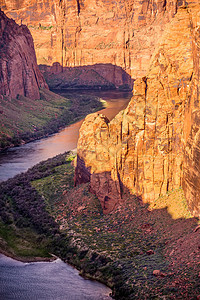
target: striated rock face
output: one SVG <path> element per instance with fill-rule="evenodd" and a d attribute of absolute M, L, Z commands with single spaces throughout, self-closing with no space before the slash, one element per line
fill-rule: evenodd
<path fill-rule="evenodd" d="M 18 94 L 25 96 L 32 99 L 40 99 L 39 91 L 39 87 L 44 87 L 48 88 L 39 69 L 37 65 L 33 42 L 32 37 L 27 27 L 23 25 L 21 26 L 17 25 L 14 20 L 7 18 L 4 13 L 0 9 L 0 94 L 7 96 L 9 98 L 16 98 Z"/>
<path fill-rule="evenodd" d="M 192 8 L 192 12 L 190 21 L 190 25 L 192 29 L 193 37 L 192 41 L 193 57 L 193 61 L 194 67 L 191 81 L 190 86 L 190 92 L 188 96 L 187 100 L 185 104 L 185 119 L 183 132 L 184 138 L 184 152 L 183 187 L 185 194 L 187 200 L 192 213 L 196 216 L 200 216 L 200 92 L 199 94 L 200 88 L 200 6 L 196 6 Z"/>
<path fill-rule="evenodd" d="M 141 197 L 146 202 L 152 202 L 157 198 L 170 190 L 179 188 L 183 184 L 189 206 L 194 215 L 199 215 L 199 190 L 200 150 L 199 126 L 200 122 L 199 99 L 199 39 L 200 5 L 190 6 L 191 7 L 182 6 L 165 30 L 157 48 L 153 55 L 149 70 L 146 76 L 135 81 L 132 98 L 127 108 L 121 112 L 110 122 L 104 116 L 96 114 L 87 117 L 81 128 L 78 146 L 78 155 L 76 171 L 76 183 L 90 181 L 91 190 L 97 195 L 101 202 L 105 213 L 111 211 L 120 201 L 124 186 L 129 188 L 131 192 Z"/>
<path fill-rule="evenodd" d="M 145 75 L 149 67 L 150 59 L 161 35 L 166 26 L 176 13 L 178 8 L 185 1 L 179 0 L 160 0 L 156 1 L 144 0 L 143 1 L 125 0 L 116 1 L 112 0 L 45 0 L 41 1 L 31 0 L 1 0 L 0 7 L 5 11 L 8 16 L 13 18 L 20 24 L 27 24 L 34 39 L 38 64 L 52 65 L 55 61 L 64 66 L 70 67 L 109 63 L 123 68 L 133 78 L 137 78 Z M 187 3 L 191 3 L 196 1 L 189 0 Z"/>

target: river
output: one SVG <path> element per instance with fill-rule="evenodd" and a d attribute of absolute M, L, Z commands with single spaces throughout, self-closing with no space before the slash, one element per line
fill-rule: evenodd
<path fill-rule="evenodd" d="M 0 254 L 0 299 L 5 300 L 58 300 L 104 300 L 111 299 L 108 294 L 112 291 L 100 283 L 84 279 L 78 275 L 78 271 L 67 264 L 58 259 L 52 262 L 45 262 L 23 263 Z M 21 146 L 9 149 L 0 155 L 0 181 L 6 180 L 22 172 L 28 171 L 27 169 L 40 162 L 56 155 L 76 148 L 78 139 L 79 129 L 83 121 L 82 120 L 65 128 L 59 132 L 41 140 L 37 140 Z M 84 93 L 95 95 L 107 101 L 107 107 L 99 112 L 104 114 L 111 120 L 118 112 L 126 107 L 131 97 L 131 93 L 109 92 L 91 92 L 87 91 Z M 67 96 L 67 93 L 60 93 L 64 96 Z"/>
<path fill-rule="evenodd" d="M 25 263 L 17 261 L 0 254 L 0 299 L 3 300 L 107 300 L 112 299 L 109 295 L 111 290 L 102 284 L 98 282 L 84 279 L 80 276 L 78 271 L 69 265 L 58 259 L 52 262 L 43 262 Z"/>
<path fill-rule="evenodd" d="M 0 154 L 0 182 L 12 177 L 20 173 L 29 170 L 27 169 L 42 161 L 55 156 L 58 154 L 75 149 L 77 145 L 79 130 L 83 120 L 82 120 L 71 125 L 66 127 L 61 131 L 46 138 L 34 141 L 18 147 L 11 148 L 4 152 Z M 120 111 L 126 107 L 130 99 L 132 94 L 129 92 L 119 92 L 113 91 L 99 92 L 86 91 L 81 93 L 85 93 L 98 96 L 102 99 L 107 101 L 107 107 L 99 112 L 105 114 L 110 120 Z M 61 92 L 60 94 L 67 97 L 68 93 Z M 76 94 L 78 98 L 78 93 L 76 93 Z"/>

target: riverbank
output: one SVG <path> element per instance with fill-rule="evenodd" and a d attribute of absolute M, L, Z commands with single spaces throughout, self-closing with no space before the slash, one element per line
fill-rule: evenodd
<path fill-rule="evenodd" d="M 50 257 L 30 257 L 32 258 L 26 257 L 28 258 L 20 256 L 15 255 L 15 253 L 11 253 L 7 251 L 0 249 L 0 254 L 1 254 L 7 257 L 14 259 L 14 260 L 26 263 L 39 262 L 51 262 L 56 260 L 57 258 L 56 256 L 52 255 L 52 257 L 48 258 Z M 0 243 L 1 245 L 1 241 Z"/>
<path fill-rule="evenodd" d="M 13 247 L 17 244 L 19 253 L 20 238 L 23 245 L 28 242 L 26 230 L 31 228 L 33 237 L 37 232 L 37 237 L 31 247 L 41 247 L 49 253 L 53 253 L 80 270 L 82 276 L 98 280 L 112 288 L 115 299 L 162 299 L 194 299 L 200 294 L 199 277 L 199 232 L 197 219 L 191 218 L 181 189 L 172 192 L 157 201 L 155 208 L 145 204 L 125 190 L 123 196 L 121 206 L 109 215 L 103 215 L 101 207 L 97 198 L 89 192 L 88 183 L 74 188 L 73 182 L 74 170 L 71 162 L 74 156 L 71 152 L 53 158 L 39 164 L 24 174 L 19 175 L 0 185 L 0 196 L 4 195 L 4 207 L 6 206 L 6 216 L 1 217 L 11 229 L 15 228 L 17 239 L 11 245 L 8 239 L 6 243 Z M 7 233 L 7 238 L 13 236 Z M 175 212 L 172 216 L 171 211 Z"/>
<path fill-rule="evenodd" d="M 40 100 L 32 100 L 19 95 L 17 99 L 8 100 L 6 97 L 0 98 L 0 151 L 1 151 L 10 147 L 20 145 L 49 135 L 58 131 L 65 126 L 73 123 L 80 119 L 84 118 L 87 114 L 95 112 L 103 108 L 105 104 L 98 97 L 78 94 L 80 95 L 78 97 L 72 93 L 69 93 L 67 98 L 64 97 L 45 89 L 40 89 Z"/>

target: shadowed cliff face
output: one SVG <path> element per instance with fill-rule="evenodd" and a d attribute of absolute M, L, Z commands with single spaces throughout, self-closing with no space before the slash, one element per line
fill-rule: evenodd
<path fill-rule="evenodd" d="M 178 7 L 182 5 L 183 0 L 163 0 L 155 1 L 145 0 L 141 1 L 129 0 L 122 0 L 118 1 L 110 0 L 46 0 L 42 1 L 30 0 L 9 0 L 2 0 L 0 6 L 5 11 L 8 16 L 13 18 L 20 24 L 22 23 L 28 25 L 34 40 L 38 64 L 43 64 L 50 65 L 57 61 L 63 66 L 71 67 L 107 63 L 122 67 L 133 78 L 137 78 L 145 75 L 149 67 L 150 59 L 166 26 L 176 13 Z M 190 0 L 188 3 L 196 2 Z"/>
<path fill-rule="evenodd" d="M 42 87 L 48 88 L 41 74 L 37 65 L 33 42 L 32 37 L 27 27 L 23 25 L 21 26 L 17 25 L 14 21 L 6 17 L 0 9 L 0 75 L 0 94 L 7 96 L 9 98 L 16 98 L 18 94 L 25 96 L 32 99 L 40 99 L 39 88 Z"/>
<path fill-rule="evenodd" d="M 51 89 L 100 89 L 107 90 L 111 89 L 128 90 L 132 91 L 133 85 L 133 79 L 120 67 L 115 66 L 110 64 L 97 64 L 89 66 L 75 67 L 74 68 L 68 67 L 63 67 L 58 63 L 54 63 L 53 66 L 39 65 L 40 69 L 44 76 L 46 81 Z"/>
<path fill-rule="evenodd" d="M 85 171 L 90 174 L 90 183 L 91 189 L 98 197 L 103 205 L 106 199 L 106 208 L 103 212 L 108 212 L 119 203 L 123 186 L 128 187 L 131 192 L 141 197 L 146 202 L 151 202 L 168 191 L 181 187 L 184 177 L 184 189 L 191 210 L 195 216 L 199 214 L 199 145 L 199 95 L 198 91 L 199 81 L 199 68 L 198 43 L 199 33 L 198 24 L 200 20 L 199 5 L 188 7 L 183 6 L 179 9 L 175 17 L 166 28 L 158 47 L 153 55 L 149 70 L 146 76 L 141 79 L 137 79 L 134 84 L 133 97 L 126 109 L 120 113 L 109 123 L 104 116 L 96 114 L 88 116 L 82 126 L 78 146 L 78 158 L 76 170 L 76 181 L 80 183 Z"/>

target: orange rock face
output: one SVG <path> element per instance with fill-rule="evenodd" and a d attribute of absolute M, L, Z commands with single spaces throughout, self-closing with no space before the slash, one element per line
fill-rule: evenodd
<path fill-rule="evenodd" d="M 78 146 L 78 156 L 76 172 L 76 181 L 81 183 L 83 175 L 88 173 L 87 177 L 90 181 L 91 190 L 100 198 L 105 214 L 121 201 L 120 196 L 123 191 L 123 186 L 128 187 L 131 192 L 141 197 L 146 202 L 151 202 L 168 191 L 179 188 L 183 183 L 190 209 L 195 215 L 199 214 L 199 154 L 199 115 L 199 96 L 198 92 L 199 80 L 199 64 L 198 45 L 199 29 L 198 25 L 200 20 L 199 5 L 188 7 L 182 6 L 167 27 L 153 55 L 149 70 L 146 76 L 135 81 L 133 92 L 133 97 L 126 109 L 120 113 L 110 122 L 100 115 L 96 114 L 87 117 L 81 128 Z"/>
<path fill-rule="evenodd" d="M 0 6 L 5 11 L 8 16 L 13 18 L 19 23 L 26 24 L 29 28 L 33 37 L 36 50 L 36 54 L 39 64 L 51 65 L 55 62 L 59 63 L 63 66 L 69 67 L 109 63 L 123 68 L 133 78 L 137 78 L 145 75 L 149 67 L 150 59 L 158 43 L 158 41 L 166 25 L 173 17 L 182 1 L 171 0 L 171 1 L 162 0 L 156 1 L 145 0 L 141 1 L 128 0 L 124 1 L 104 0 L 46 0 L 42 1 L 30 0 L 2 0 Z"/>
<path fill-rule="evenodd" d="M 183 137 L 184 145 L 184 152 L 183 187 L 191 212 L 196 216 L 200 216 L 200 93 L 199 95 L 200 87 L 200 21 L 200 6 L 192 7 L 191 23 L 191 27 L 193 30 L 192 48 L 193 50 L 193 61 L 194 67 L 191 80 L 190 87 L 189 85 L 190 91 L 187 100 L 185 104 L 185 119 L 183 132 L 184 138 Z"/>
<path fill-rule="evenodd" d="M 18 26 L 15 21 L 11 20 L 4 15 L 4 14 L 0 9 L 0 72 L 1 76 L 0 81 L 0 94 L 7 96 L 9 98 L 16 98 L 18 94 L 23 95 L 29 98 L 34 99 L 40 99 L 39 91 L 39 87 L 44 87 L 48 88 L 41 74 L 37 65 L 32 36 L 26 26 Z"/>

